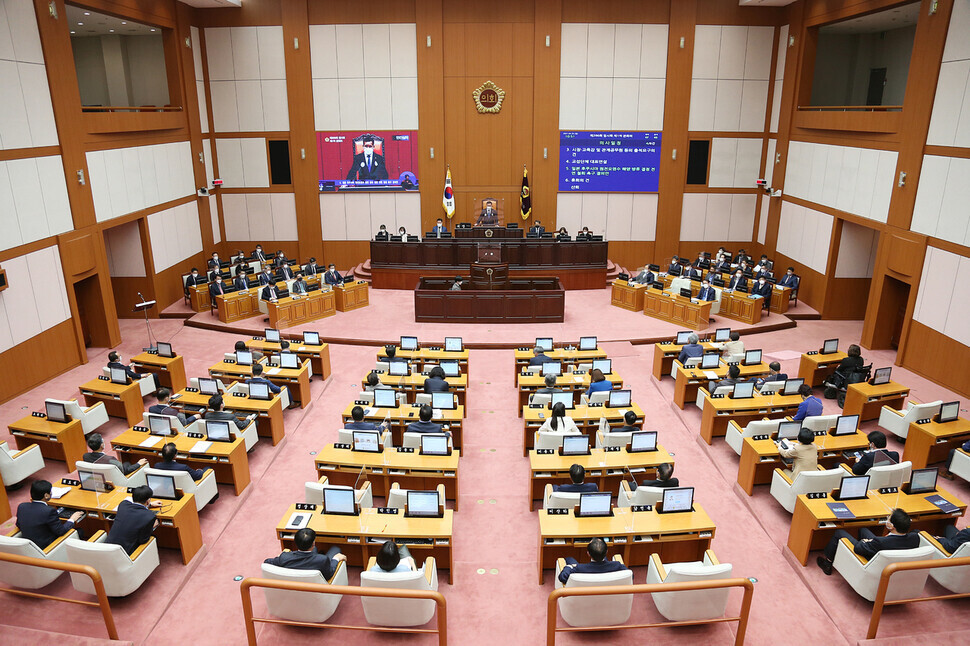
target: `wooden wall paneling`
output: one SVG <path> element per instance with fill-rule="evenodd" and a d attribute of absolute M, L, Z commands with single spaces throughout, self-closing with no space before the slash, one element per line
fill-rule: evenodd
<path fill-rule="evenodd" d="M 870 292 L 871 278 L 835 278 L 829 277 L 826 282 L 825 304 L 821 313 L 824 319 L 847 320 L 859 320 L 864 319 L 867 313 L 868 296 Z"/>
<path fill-rule="evenodd" d="M 323 241 L 323 254 L 317 257 L 319 262 L 325 264 L 334 263 L 340 272 L 350 269 L 370 258 L 370 241 Z"/>
<path fill-rule="evenodd" d="M 195 17 L 194 24 L 200 28 L 211 27 L 254 26 L 281 25 L 282 5 L 290 0 L 245 0 L 239 8 L 228 8 L 196 9 L 194 13 Z M 325 5 L 328 9 L 333 3 L 328 3 L 316 2 Z M 307 0 L 303 0 L 305 5 Z"/>
<path fill-rule="evenodd" d="M 450 159 L 457 159 L 452 152 L 445 147 L 445 98 L 446 80 L 444 74 L 444 54 L 448 45 L 443 35 L 443 13 L 442 0 L 414 0 L 415 9 L 417 62 L 418 108 L 420 131 L 418 141 L 419 150 L 418 161 L 421 208 L 422 230 L 428 230 L 443 213 L 442 198 L 446 167 Z M 466 178 L 453 172 L 453 183 L 461 184 Z M 428 36 L 432 39 L 430 48 L 426 45 Z M 432 147 L 436 153 L 433 159 L 430 154 Z"/>
<path fill-rule="evenodd" d="M 311 1 L 307 2 L 308 8 L 308 18 L 310 24 L 325 24 L 412 23 L 416 22 L 415 2 L 411 1 L 403 2 L 396 0 L 371 0 L 366 3 L 342 3 Z"/>
<path fill-rule="evenodd" d="M 738 2 L 725 2 L 721 0 L 697 0 L 696 6 L 697 24 L 716 25 L 780 25 L 785 13 L 784 8 L 759 6 L 756 11 L 751 11 L 751 7 L 742 7 Z"/>
<path fill-rule="evenodd" d="M 790 266 L 794 267 L 796 273 L 800 278 L 798 298 L 800 302 L 803 301 L 817 311 L 821 312 L 824 305 L 824 299 L 826 276 L 795 260 L 779 252 L 768 253 L 773 259 L 776 267 L 786 268 Z"/>
<path fill-rule="evenodd" d="M 75 327 L 77 348 L 86 363 L 84 336 L 79 318 L 79 310 L 73 284 L 96 275 L 100 288 L 100 295 L 102 300 L 100 312 L 89 312 L 89 320 L 99 322 L 92 335 L 98 345 L 112 347 L 121 343 L 121 337 L 112 290 L 106 253 L 100 228 L 91 226 L 58 236 L 58 245 L 67 292 Z"/>
<path fill-rule="evenodd" d="M 562 23 L 630 23 L 637 24 L 650 23 L 655 24 L 668 22 L 670 13 L 669 3 L 660 1 L 654 2 L 645 2 L 641 0 L 561 0 L 561 7 Z M 536 12 L 538 23 L 539 4 L 537 0 Z M 680 0 L 673 0 L 674 4 Z"/>
<path fill-rule="evenodd" d="M 528 221 L 522 223 L 523 228 L 530 226 L 533 219 L 540 219 L 547 229 L 557 228 L 556 219 L 559 161 L 559 119 L 561 46 L 561 24 L 563 13 L 563 0 L 536 0 L 533 42 L 533 113 L 531 162 L 528 169 L 533 215 Z M 551 44 L 546 48 L 545 39 L 548 34 Z"/>
<path fill-rule="evenodd" d="M 203 251 L 181 261 L 155 274 L 154 280 L 155 298 L 159 304 L 157 310 L 152 311 L 160 311 L 177 302 L 184 298 L 181 276 L 189 272 L 193 266 L 198 267 L 203 274 L 206 270 L 205 268 L 209 255 Z M 252 247 L 247 250 L 251 251 Z"/>
<path fill-rule="evenodd" d="M 144 22 L 158 26 L 170 28 L 175 26 L 176 0 L 72 0 L 71 4 L 88 8 L 100 12 Z"/>
<path fill-rule="evenodd" d="M 444 22 L 475 23 L 484 23 L 488 24 L 522 22 L 531 24 L 534 20 L 534 9 L 533 2 L 523 2 L 519 0 L 491 0 L 487 2 L 464 2 L 448 4 L 447 10 L 443 15 Z M 473 46 L 474 41 L 468 43 Z"/>
<path fill-rule="evenodd" d="M 779 42 L 780 27 L 776 26 L 773 42 L 769 75 L 768 89 L 762 139 L 762 156 L 759 168 L 759 178 L 766 178 L 768 165 L 774 165 L 774 159 L 768 159 L 769 151 L 768 141 L 771 137 L 770 128 L 773 100 L 776 83 L 777 60 L 782 47 L 787 48 L 787 42 L 783 43 Z M 755 207 L 755 215 L 752 233 L 752 243 L 757 243 L 762 215 L 762 204 L 764 200 L 770 200 L 769 196 L 758 191 L 759 195 Z M 766 212 L 764 217 L 768 217 Z"/>
<path fill-rule="evenodd" d="M 77 346 L 73 321 L 66 320 L 61 323 L 15 346 L 0 354 L 0 365 L 8 366 L 17 366 L 17 369 L 0 371 L 0 404 L 37 386 L 63 372 L 86 362 L 86 354 Z M 38 361 L 37 357 L 43 357 L 43 361 Z"/>
<path fill-rule="evenodd" d="M 281 5 L 285 67 L 290 129 L 290 155 L 291 177 L 295 199 L 299 240 L 298 257 L 301 261 L 311 256 L 320 257 L 323 251 L 322 232 L 318 187 L 319 172 L 313 109 L 309 30 L 306 0 L 284 0 Z M 298 49 L 294 47 L 295 38 L 302 44 Z"/>
<path fill-rule="evenodd" d="M 199 27 L 199 45 L 201 49 L 203 78 L 203 88 L 205 95 L 207 127 L 210 143 L 209 150 L 213 179 L 222 178 L 219 171 L 218 158 L 215 142 L 213 110 L 210 88 L 206 42 L 204 29 Z M 222 253 L 227 253 L 229 248 L 225 245 L 226 239 L 226 228 L 220 190 L 214 190 L 216 200 L 217 220 L 221 233 L 220 237 L 221 241 L 217 246 L 214 242 L 215 237 L 213 232 L 209 248 L 204 245 L 204 249 L 218 250 Z M 197 27 L 199 21 L 198 10 L 192 14 Z M 210 219 L 209 230 L 212 231 Z M 201 115 L 200 117 L 200 129 L 201 127 Z"/>
<path fill-rule="evenodd" d="M 147 277 L 110 277 L 112 291 L 119 319 L 139 319 L 144 317 L 144 313 L 133 311 L 134 306 L 141 301 L 138 293 L 146 294 L 147 298 L 153 298 L 146 293 L 153 292 L 153 278 Z M 159 310 L 165 306 L 160 302 L 160 307 L 153 307 L 149 312 L 150 318 L 158 318 Z"/>
<path fill-rule="evenodd" d="M 906 353 L 897 359 L 897 363 L 924 376 L 966 397 L 970 397 L 970 381 L 966 377 L 966 371 L 954 367 L 970 365 L 970 348 L 935 330 L 917 321 L 911 321 L 906 339 Z"/>
<path fill-rule="evenodd" d="M 880 235 L 868 302 L 868 311 L 863 323 L 861 342 L 864 347 L 887 347 L 879 333 L 882 327 L 888 324 L 884 319 L 890 314 L 881 301 L 886 277 L 891 277 L 910 285 L 909 301 L 896 361 L 903 361 L 907 353 L 906 341 L 912 320 L 926 248 L 927 237 L 892 227 L 888 227 Z"/>
<path fill-rule="evenodd" d="M 870 13 L 896 5 L 903 4 L 902 0 L 804 0 L 805 11 L 806 25 L 817 25 L 837 21 L 844 18 Z"/>
<path fill-rule="evenodd" d="M 642 266 L 655 262 L 654 257 L 655 242 L 651 241 L 608 241 L 608 256 L 609 260 L 631 272 Z"/>

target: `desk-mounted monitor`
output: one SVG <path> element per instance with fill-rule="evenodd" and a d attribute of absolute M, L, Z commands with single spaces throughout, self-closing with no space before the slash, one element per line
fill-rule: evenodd
<path fill-rule="evenodd" d="M 462 337 L 445 337 L 444 350 L 447 352 L 459 352 L 463 351 L 463 342 Z"/>
<path fill-rule="evenodd" d="M 161 342 L 157 342 L 157 348 L 158 356 L 165 358 L 174 358 L 175 356 L 171 343 Z"/>
<path fill-rule="evenodd" d="M 170 417 L 162 415 L 148 414 L 148 423 L 149 431 L 152 435 L 165 436 L 169 436 L 173 434 L 171 427 Z"/>
<path fill-rule="evenodd" d="M 303 331 L 303 343 L 306 345 L 312 345 L 314 346 L 321 345 L 320 340 L 320 334 L 317 332 Z"/>
<path fill-rule="evenodd" d="M 631 433 L 631 441 L 629 449 L 630 453 L 641 452 L 649 452 L 657 450 L 657 441 L 658 433 L 655 431 L 640 431 Z"/>
<path fill-rule="evenodd" d="M 938 469 L 934 468 L 925 468 L 923 469 L 916 469 L 912 470 L 908 493 L 912 495 L 934 493 L 936 490 L 936 486 L 938 474 Z"/>
<path fill-rule="evenodd" d="M 432 400 L 431 404 L 433 409 L 449 410 L 453 410 L 456 408 L 455 403 L 455 397 L 453 393 L 449 392 L 436 392 L 432 393 L 431 392 Z"/>
<path fill-rule="evenodd" d="M 207 440 L 212 441 L 229 442 L 233 441 L 230 431 L 229 421 L 213 420 L 204 420 L 204 426 Z"/>
<path fill-rule="evenodd" d="M 581 493 L 579 503 L 576 510 L 576 516 L 581 517 L 604 517 L 612 515 L 612 494 L 608 492 L 598 492 L 594 493 Z"/>
<path fill-rule="evenodd" d="M 797 440 L 800 431 L 802 426 L 800 421 L 781 421 L 778 426 L 778 431 L 777 440 Z"/>
<path fill-rule="evenodd" d="M 560 376 L 562 373 L 562 362 L 545 362 L 541 364 L 541 373 L 543 376 L 550 375 Z"/>
<path fill-rule="evenodd" d="M 565 435 L 563 441 L 561 455 L 566 456 L 586 455 L 590 454 L 589 436 L 585 435 Z"/>
<path fill-rule="evenodd" d="M 443 361 L 439 363 L 439 367 L 441 367 L 446 377 L 459 377 L 461 373 L 460 372 L 460 367 L 458 361 Z"/>
<path fill-rule="evenodd" d="M 837 496 L 838 500 L 843 501 L 861 499 L 866 499 L 868 494 L 869 475 L 861 476 L 849 476 L 842 478 L 840 488 Z"/>
<path fill-rule="evenodd" d="M 871 385 L 884 385 L 889 383 L 891 379 L 891 375 L 892 367 L 883 367 L 875 370 L 875 373 L 871 381 Z"/>
<path fill-rule="evenodd" d="M 374 406 L 378 408 L 394 408 L 398 407 L 398 400 L 396 391 L 386 388 L 378 388 L 374 390 Z"/>
<path fill-rule="evenodd" d="M 746 350 L 744 358 L 743 365 L 759 365 L 762 361 L 762 349 L 755 349 L 753 350 Z"/>
<path fill-rule="evenodd" d="M 251 366 L 253 363 L 253 356 L 251 351 L 236 350 L 235 355 L 237 365 L 246 366 Z"/>
<path fill-rule="evenodd" d="M 256 400 L 268 401 L 273 398 L 268 383 L 254 382 L 249 384 L 248 383 L 249 391 L 249 398 Z"/>
<path fill-rule="evenodd" d="M 371 452 L 376 453 L 381 451 L 380 440 L 380 432 L 367 430 L 353 430 L 352 437 L 353 451 L 364 452 Z"/>
<path fill-rule="evenodd" d="M 64 404 L 59 402 L 45 401 L 45 413 L 49 422 L 66 423 L 70 421 L 70 418 L 66 410 L 66 406 Z"/>
<path fill-rule="evenodd" d="M 584 337 L 581 337 L 579 341 L 579 345 L 578 349 L 581 351 L 595 351 L 597 348 L 597 337 L 593 336 L 588 336 Z"/>
<path fill-rule="evenodd" d="M 274 343 L 280 343 L 281 339 L 280 333 L 279 329 L 267 328 L 264 331 L 264 337 L 267 342 Z"/>
<path fill-rule="evenodd" d="M 726 342 L 730 340 L 731 328 L 719 328 L 715 330 L 714 341 L 716 342 Z"/>
<path fill-rule="evenodd" d="M 689 343 L 689 336 L 694 333 L 690 331 L 681 331 L 677 333 L 675 344 L 680 345 L 685 345 Z"/>
<path fill-rule="evenodd" d="M 550 337 L 546 338 L 545 337 L 541 338 L 535 338 L 535 347 L 540 348 L 546 352 L 551 352 L 553 349 L 553 339 Z"/>
<path fill-rule="evenodd" d="M 300 365 L 298 355 L 289 352 L 285 352 L 278 355 L 278 363 L 281 368 L 286 369 L 299 369 Z"/>
<path fill-rule="evenodd" d="M 573 404 L 574 401 L 572 392 L 563 392 L 561 393 L 551 393 L 551 406 L 561 403 L 568 410 L 575 408 Z"/>
<path fill-rule="evenodd" d="M 171 500 L 178 500 L 179 496 L 176 490 L 175 478 L 171 475 L 164 475 L 146 474 L 146 484 L 152 489 L 152 498 Z"/>
<path fill-rule="evenodd" d="M 400 336 L 400 350 L 414 351 L 418 349 L 418 338 L 415 336 Z"/>
<path fill-rule="evenodd" d="M 441 456 L 445 456 L 450 455 L 451 451 L 448 442 L 448 436 L 444 434 L 428 433 L 422 433 L 420 437 L 420 454 L 424 455 Z"/>
<path fill-rule="evenodd" d="M 388 363 L 388 374 L 391 376 L 406 376 L 410 375 L 410 367 L 408 363 L 404 361 L 393 361 Z"/>
<path fill-rule="evenodd" d="M 200 394 L 211 396 L 219 394 L 218 383 L 215 379 L 207 378 L 199 378 L 198 381 Z"/>
<path fill-rule="evenodd" d="M 826 355 L 831 354 L 838 352 L 838 347 L 839 339 L 835 338 L 836 339 L 828 339 L 824 341 L 820 354 Z"/>
<path fill-rule="evenodd" d="M 731 399 L 742 399 L 753 398 L 755 382 L 742 382 L 734 385 L 731 395 Z"/>
<path fill-rule="evenodd" d="M 678 487 L 674 488 L 664 488 L 663 499 L 658 509 L 658 513 L 671 513 L 688 512 L 693 511 L 692 504 L 694 492 L 694 487 Z"/>
<path fill-rule="evenodd" d="M 593 359 L 591 368 L 600 370 L 605 376 L 612 373 L 612 359 Z"/>
<path fill-rule="evenodd" d="M 412 517 L 441 517 L 442 513 L 440 508 L 438 491 L 425 491 L 409 490 L 407 493 L 406 512 L 405 516 Z"/>
<path fill-rule="evenodd" d="M 358 515 L 358 509 L 355 497 L 355 491 L 351 488 L 341 488 L 325 487 L 323 490 L 323 497 L 322 512 L 325 514 L 348 515 Z"/>
<path fill-rule="evenodd" d="M 128 375 L 124 368 L 109 367 L 110 377 L 110 382 L 117 384 L 124 385 L 128 384 Z"/>
<path fill-rule="evenodd" d="M 957 401 L 943 403 L 941 406 L 940 412 L 937 419 L 938 423 L 943 423 L 955 421 L 959 418 L 960 406 L 960 402 Z"/>
<path fill-rule="evenodd" d="M 700 368 L 704 370 L 710 370 L 717 369 L 720 364 L 720 355 L 715 352 L 711 353 L 705 353 L 702 357 L 700 365 Z"/>
<path fill-rule="evenodd" d="M 786 379 L 782 391 L 782 395 L 797 395 L 800 387 L 804 384 L 804 379 L 800 378 Z"/>
<path fill-rule="evenodd" d="M 632 400 L 632 390 L 610 390 L 607 403 L 607 407 L 612 408 L 623 408 L 631 406 Z"/>
<path fill-rule="evenodd" d="M 853 434 L 857 432 L 859 421 L 859 415 L 842 415 L 837 418 L 835 427 L 834 428 L 834 436 L 841 436 Z"/>

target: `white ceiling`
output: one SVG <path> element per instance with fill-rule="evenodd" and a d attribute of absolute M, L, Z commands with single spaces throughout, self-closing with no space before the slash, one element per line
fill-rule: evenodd
<path fill-rule="evenodd" d="M 65 5 L 66 13 L 70 28 L 71 35 L 78 37 L 89 37 L 107 35 L 146 36 L 161 36 L 161 28 L 111 16 L 71 5 Z"/>
<path fill-rule="evenodd" d="M 919 15 L 921 2 L 913 3 L 824 26 L 824 33 L 849 35 L 882 32 L 916 25 Z"/>
<path fill-rule="evenodd" d="M 794 0 L 739 0 L 739 6 L 745 7 L 756 6 L 762 6 L 766 7 L 771 6 L 786 6 L 796 1 Z"/>
<path fill-rule="evenodd" d="M 196 8 L 209 8 L 232 7 L 240 7 L 243 0 L 179 0 L 183 3 Z"/>

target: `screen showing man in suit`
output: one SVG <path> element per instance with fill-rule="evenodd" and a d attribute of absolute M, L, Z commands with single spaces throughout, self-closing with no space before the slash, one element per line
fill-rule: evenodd
<path fill-rule="evenodd" d="M 418 189 L 416 131 L 371 131 L 367 132 L 318 132 L 319 190 L 325 192 L 346 191 L 405 191 Z"/>

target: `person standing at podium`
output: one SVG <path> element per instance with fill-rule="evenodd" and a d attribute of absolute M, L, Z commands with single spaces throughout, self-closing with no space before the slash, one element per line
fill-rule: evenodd
<path fill-rule="evenodd" d="M 494 226 L 498 224 L 498 214 L 496 210 L 494 210 L 492 202 L 488 199 L 485 203 L 485 208 L 482 210 L 475 223 L 476 226 Z"/>

